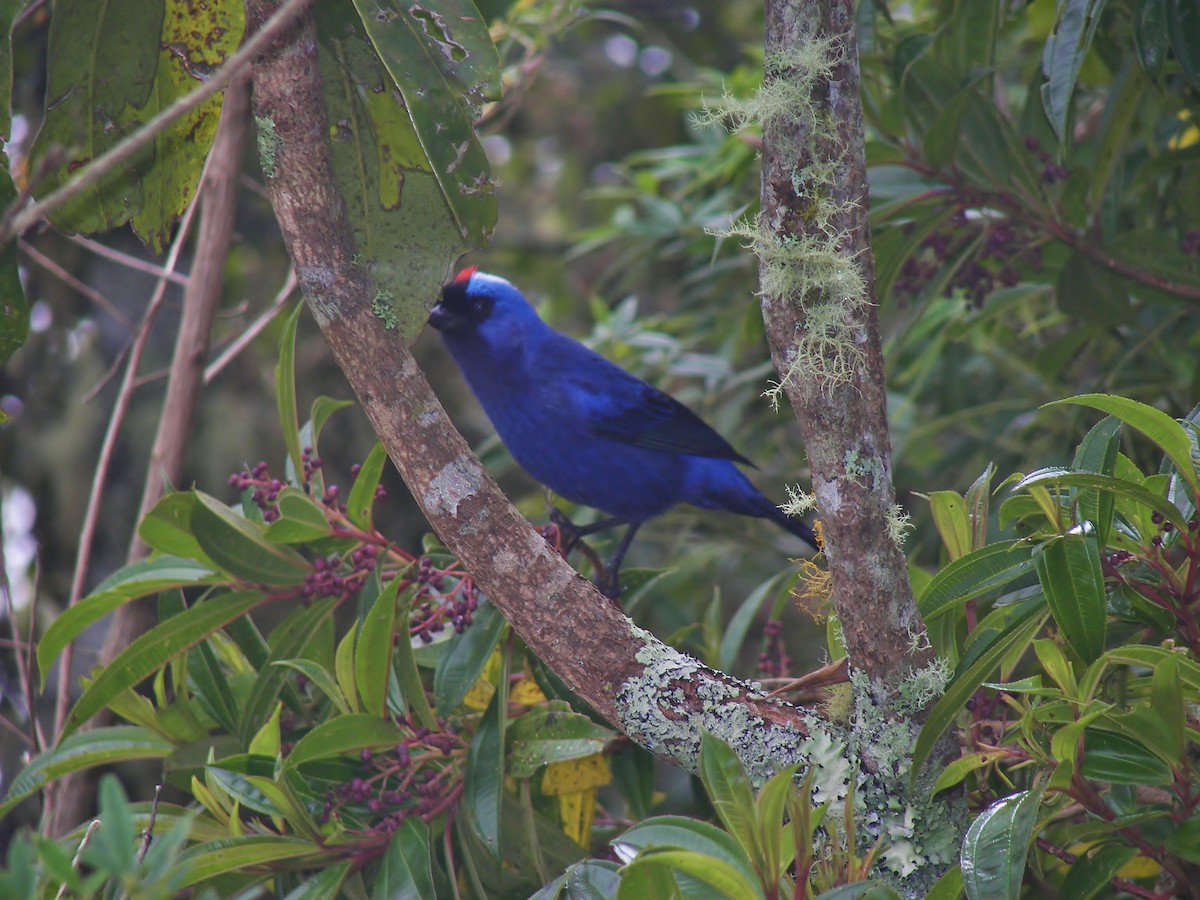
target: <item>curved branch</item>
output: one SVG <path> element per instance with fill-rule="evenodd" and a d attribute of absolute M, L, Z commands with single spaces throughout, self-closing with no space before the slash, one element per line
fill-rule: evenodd
<path fill-rule="evenodd" d="M 308 305 L 372 425 L 431 525 L 535 654 L 598 713 L 652 751 L 689 767 L 695 763 L 702 728 L 731 740 L 762 775 L 797 758 L 816 718 L 669 648 L 639 628 L 555 553 L 508 501 L 449 420 L 408 348 L 372 312 L 373 285 L 358 265 L 344 199 L 337 191 L 328 144 L 329 133 L 316 58 L 316 40 L 311 18 L 304 19 L 254 62 L 253 108 L 256 120 L 272 128 L 274 161 L 268 183 L 273 206 Z M 265 20 L 278 4 L 270 0 L 248 0 L 250 27 Z"/>

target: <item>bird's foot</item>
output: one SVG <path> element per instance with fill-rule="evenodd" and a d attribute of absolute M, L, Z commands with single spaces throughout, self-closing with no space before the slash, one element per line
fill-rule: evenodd
<path fill-rule="evenodd" d="M 556 507 L 552 507 L 550 511 L 550 523 L 557 529 L 558 535 L 557 548 L 565 559 L 579 543 L 582 537 L 582 530 L 577 526 L 560 510 Z"/>

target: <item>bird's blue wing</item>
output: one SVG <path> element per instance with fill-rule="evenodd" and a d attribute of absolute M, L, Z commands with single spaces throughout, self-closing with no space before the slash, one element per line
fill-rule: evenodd
<path fill-rule="evenodd" d="M 575 356 L 576 363 L 566 381 L 572 404 L 583 415 L 586 429 L 593 435 L 654 451 L 726 459 L 752 465 L 721 436 L 688 408 L 670 396 L 637 378 L 600 356 L 588 351 L 586 359 Z"/>

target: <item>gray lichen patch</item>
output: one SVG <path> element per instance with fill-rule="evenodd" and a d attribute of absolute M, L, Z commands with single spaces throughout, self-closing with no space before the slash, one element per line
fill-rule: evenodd
<path fill-rule="evenodd" d="M 932 790 L 938 773 L 925 769 L 914 781 L 911 770 L 912 753 L 920 728 L 919 714 L 941 696 L 951 674 L 945 661 L 937 658 L 929 665 L 912 672 L 894 691 L 871 681 L 860 671 L 851 673 L 855 703 L 851 734 L 851 755 L 861 761 L 856 786 L 861 843 L 869 847 L 883 834 L 885 847 L 880 864 L 907 896 L 922 896 L 946 867 L 955 861 L 965 821 L 964 805 Z"/>
<path fill-rule="evenodd" d="M 257 148 L 261 167 L 265 176 L 270 179 L 276 175 L 278 167 L 278 154 L 281 141 L 273 120 L 264 116 L 255 116 Z"/>
<path fill-rule="evenodd" d="M 753 712 L 745 700 L 768 702 L 760 686 L 753 683 L 717 680 L 700 662 L 669 647 L 644 630 L 631 626 L 644 645 L 636 657 L 645 669 L 622 684 L 616 704 L 623 730 L 653 753 L 673 759 L 690 771 L 697 770 L 701 735 L 705 730 L 731 745 L 756 785 L 764 784 L 779 768 L 799 762 L 816 768 L 814 802 L 844 798 L 851 774 L 844 737 L 814 714 L 803 716 L 805 729 L 777 723 Z"/>
<path fill-rule="evenodd" d="M 422 498 L 424 506 L 456 517 L 461 502 L 475 494 L 483 483 L 478 466 L 460 458 L 445 465 L 431 481 Z"/>

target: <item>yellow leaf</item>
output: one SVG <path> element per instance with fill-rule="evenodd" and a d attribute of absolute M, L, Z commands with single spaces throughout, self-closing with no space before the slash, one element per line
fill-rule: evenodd
<path fill-rule="evenodd" d="M 541 785 L 542 793 L 551 796 L 560 796 L 570 793 L 585 791 L 607 784 L 611 781 L 611 771 L 603 754 L 594 754 L 584 758 L 548 764 Z"/>
<path fill-rule="evenodd" d="M 548 699 L 534 679 L 527 675 L 514 685 L 510 694 L 511 701 L 524 706 L 533 706 L 544 702 Z"/>
<path fill-rule="evenodd" d="M 559 810 L 564 833 L 581 846 L 586 847 L 590 846 L 590 836 L 596 804 L 596 790 L 592 788 L 588 790 L 559 795 Z"/>
<path fill-rule="evenodd" d="M 489 658 L 480 675 L 464 697 L 463 705 L 470 709 L 482 711 L 487 709 L 495 690 L 494 682 L 500 671 L 502 661 L 500 650 L 496 649 Z"/>

